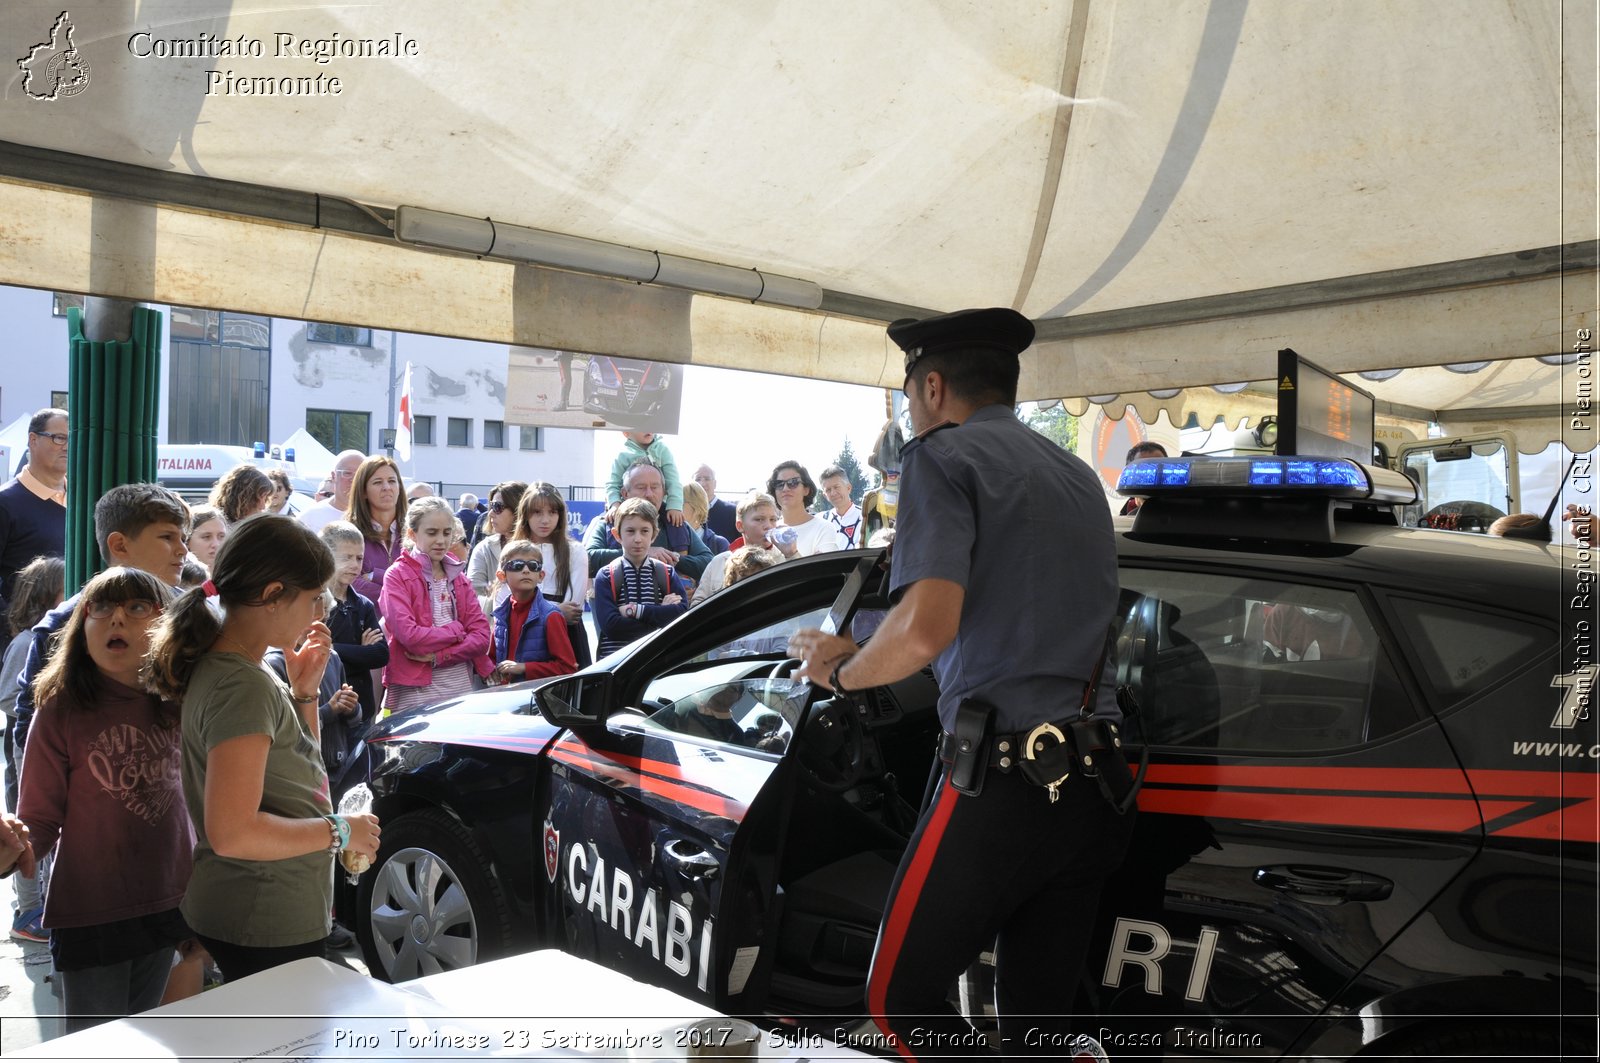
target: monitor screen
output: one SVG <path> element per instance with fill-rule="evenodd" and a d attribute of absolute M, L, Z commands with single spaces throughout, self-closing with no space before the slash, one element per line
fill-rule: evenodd
<path fill-rule="evenodd" d="M 1281 455 L 1307 455 L 1348 458 L 1367 465 L 1373 461 L 1375 404 L 1372 395 L 1300 356 L 1291 349 L 1279 350 L 1277 453 Z"/>

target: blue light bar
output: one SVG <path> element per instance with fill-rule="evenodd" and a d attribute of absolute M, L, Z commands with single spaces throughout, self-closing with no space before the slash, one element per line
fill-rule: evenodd
<path fill-rule="evenodd" d="M 266 456 L 267 450 L 265 442 L 261 441 L 255 441 L 253 447 L 253 456 L 258 459 Z"/>
<path fill-rule="evenodd" d="M 1391 504 L 1409 504 L 1416 501 L 1416 487 L 1407 477 L 1386 469 L 1366 466 L 1348 459 L 1307 456 L 1264 457 L 1256 456 L 1146 458 L 1124 467 L 1116 489 L 1123 495 L 1153 496 L 1175 494 L 1247 497 L 1314 495 L 1333 499 L 1368 500 Z"/>

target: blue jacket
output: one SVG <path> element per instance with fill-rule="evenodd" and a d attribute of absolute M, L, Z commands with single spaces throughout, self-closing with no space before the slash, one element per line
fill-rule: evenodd
<path fill-rule="evenodd" d="M 515 652 L 508 652 L 511 642 L 509 629 L 512 600 L 508 595 L 493 611 L 493 640 L 492 659 L 496 662 L 514 660 L 518 662 L 545 661 L 551 657 L 546 634 L 546 621 L 550 613 L 557 611 L 557 607 L 536 591 L 531 602 L 530 609 L 516 643 Z"/>
<path fill-rule="evenodd" d="M 35 679 L 49 661 L 51 654 L 51 637 L 65 627 L 82 596 L 80 591 L 46 614 L 31 630 L 31 643 L 22 670 L 17 679 L 19 690 L 15 706 L 16 720 L 12 726 L 13 743 L 19 763 L 35 708 L 32 687 Z"/>

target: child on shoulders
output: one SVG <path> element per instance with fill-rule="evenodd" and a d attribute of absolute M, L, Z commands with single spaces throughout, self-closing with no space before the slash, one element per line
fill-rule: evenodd
<path fill-rule="evenodd" d="M 665 488 L 663 503 L 666 520 L 676 527 L 683 524 L 683 496 L 680 477 L 672 454 L 663 441 L 651 431 L 624 431 L 625 442 L 614 461 L 606 486 L 607 507 L 614 510 L 622 497 L 624 473 L 638 461 L 648 461 L 660 470 Z"/>

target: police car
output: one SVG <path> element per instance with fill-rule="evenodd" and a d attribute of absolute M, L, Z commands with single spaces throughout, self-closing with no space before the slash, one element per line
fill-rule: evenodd
<path fill-rule="evenodd" d="M 1324 1057 L 1595 1052 L 1600 735 L 1593 709 L 1593 562 L 1588 550 L 1397 526 L 1393 508 L 1415 497 L 1405 477 L 1345 461 L 1250 457 L 1143 461 L 1124 473 L 1124 491 L 1148 497 L 1136 517 L 1118 521 L 1121 589 L 1114 674 L 1146 753 L 1136 839 L 1099 912 L 1061 912 L 1059 918 L 1096 920 L 1096 941 L 1080 987 L 1085 1032 L 1118 1056 Z M 395 981 L 551 944 L 733 1013 L 792 1019 L 833 1034 L 864 1013 L 864 988 L 884 900 L 935 768 L 936 687 L 929 671 L 866 694 L 858 706 L 793 681 L 784 642 L 798 628 L 827 625 L 866 640 L 885 611 L 888 560 L 881 551 L 854 551 L 786 562 L 718 594 L 676 622 L 572 677 L 479 693 L 393 718 L 372 739 L 383 762 L 373 777 L 384 847 L 358 888 L 356 926 L 370 969 Z"/>

